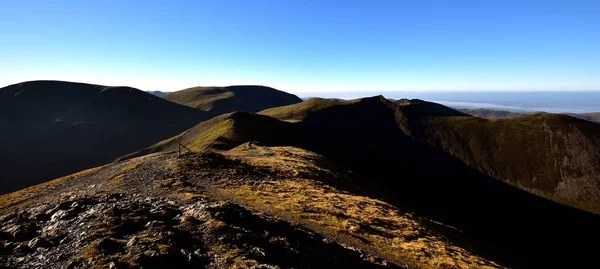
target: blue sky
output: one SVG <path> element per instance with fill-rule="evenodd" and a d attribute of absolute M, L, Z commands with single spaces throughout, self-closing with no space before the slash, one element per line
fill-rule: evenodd
<path fill-rule="evenodd" d="M 88 82 L 109 85 L 127 85 L 146 90 L 170 91 L 201 85 L 263 84 L 292 92 L 379 91 L 528 90 L 600 90 L 600 1 L 426 1 L 261 1 L 115 1 L 109 0 L 87 1 L 20 1 L 3 0 L 0 6 L 0 86 L 35 79 L 53 79 Z"/>

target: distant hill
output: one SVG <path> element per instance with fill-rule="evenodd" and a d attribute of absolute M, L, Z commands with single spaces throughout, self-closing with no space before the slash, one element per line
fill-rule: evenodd
<path fill-rule="evenodd" d="M 486 109 L 481 108 L 479 109 L 457 109 L 460 111 L 470 115 L 486 119 L 506 119 L 522 117 L 532 114 L 539 113 L 543 112 L 515 112 L 498 110 Z M 565 113 L 563 114 L 582 119 L 593 122 L 600 123 L 600 112 L 595 113 L 579 113 L 581 114 L 573 113 Z"/>
<path fill-rule="evenodd" d="M 577 114 L 571 113 L 567 113 L 567 115 L 593 122 L 600 123 L 600 112 L 596 112 L 594 113 L 583 113 Z"/>
<path fill-rule="evenodd" d="M 234 111 L 255 112 L 269 108 L 293 104 L 303 101 L 297 96 L 265 86 L 229 86 L 227 87 L 196 87 L 170 93 L 163 96 L 164 99 L 204 111 L 211 113 L 211 115 L 218 115 Z"/>
<path fill-rule="evenodd" d="M 302 120 L 303 118 L 311 113 L 333 106 L 350 104 L 355 103 L 360 101 L 359 99 L 355 100 L 332 99 L 322 98 L 309 98 L 300 103 L 271 108 L 258 112 L 260 114 L 270 116 L 281 120 L 296 121 Z"/>
<path fill-rule="evenodd" d="M 486 119 L 504 119 L 522 117 L 527 115 L 529 113 L 521 112 L 516 112 L 497 110 L 487 109 L 483 108 L 480 108 L 476 109 L 457 109 L 460 111 L 470 115 Z"/>
<path fill-rule="evenodd" d="M 168 94 L 168 92 L 156 91 L 146 91 L 149 93 L 158 97 L 161 97 L 167 94 Z"/>
<path fill-rule="evenodd" d="M 0 183 L 0 192 L 6 192 L 41 182 L 96 165 L 104 164 L 116 158 L 182 132 L 207 118 L 207 113 L 176 104 L 139 90 L 127 87 L 115 87 L 56 81 L 31 81 L 0 88 L 0 143 L 2 179 Z"/>

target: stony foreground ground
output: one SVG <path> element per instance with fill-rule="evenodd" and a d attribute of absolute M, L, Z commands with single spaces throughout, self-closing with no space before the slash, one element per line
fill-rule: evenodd
<path fill-rule="evenodd" d="M 317 154 L 291 147 L 272 148 L 246 144 L 230 151 L 178 157 L 173 153 L 149 155 L 96 168 L 0 197 L 0 263 L 8 268 L 322 268 L 364 268 L 375 267 L 408 268 L 483 268 L 500 266 L 471 251 L 463 244 L 449 238 L 447 234 L 461 235 L 459 230 L 415 216 L 385 202 L 338 188 L 352 177 L 351 173 L 332 164 Z M 444 229 L 445 235 L 436 231 Z"/>

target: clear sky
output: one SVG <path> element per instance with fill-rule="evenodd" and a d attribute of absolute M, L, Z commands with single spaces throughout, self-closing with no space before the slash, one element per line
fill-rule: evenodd
<path fill-rule="evenodd" d="M 365 1 L 294 1 L 290 0 L 206 1 L 99 0 L 55 1 L 1 0 L 0 8 L 0 86 L 36 79 L 51 79 L 77 81 L 109 85 L 127 85 L 146 90 L 171 91 L 201 85 L 263 84 L 292 92 L 451 90 L 600 90 L 600 1 L 553 0 L 537 1 L 429 1 L 425 0 Z"/>

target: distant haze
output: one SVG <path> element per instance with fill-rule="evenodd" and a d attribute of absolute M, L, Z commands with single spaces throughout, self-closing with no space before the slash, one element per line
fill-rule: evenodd
<path fill-rule="evenodd" d="M 440 103 L 453 108 L 485 108 L 499 110 L 528 112 L 533 111 L 542 111 L 554 113 L 577 113 L 600 112 L 600 92 L 575 92 L 571 91 L 555 92 L 442 92 L 398 92 L 367 92 L 345 93 L 330 92 L 328 93 L 312 93 L 302 94 L 299 96 L 303 98 L 312 97 L 319 97 L 349 99 L 382 94 L 387 98 L 394 99 L 400 99 L 404 98 L 413 99 L 421 99 Z"/>

